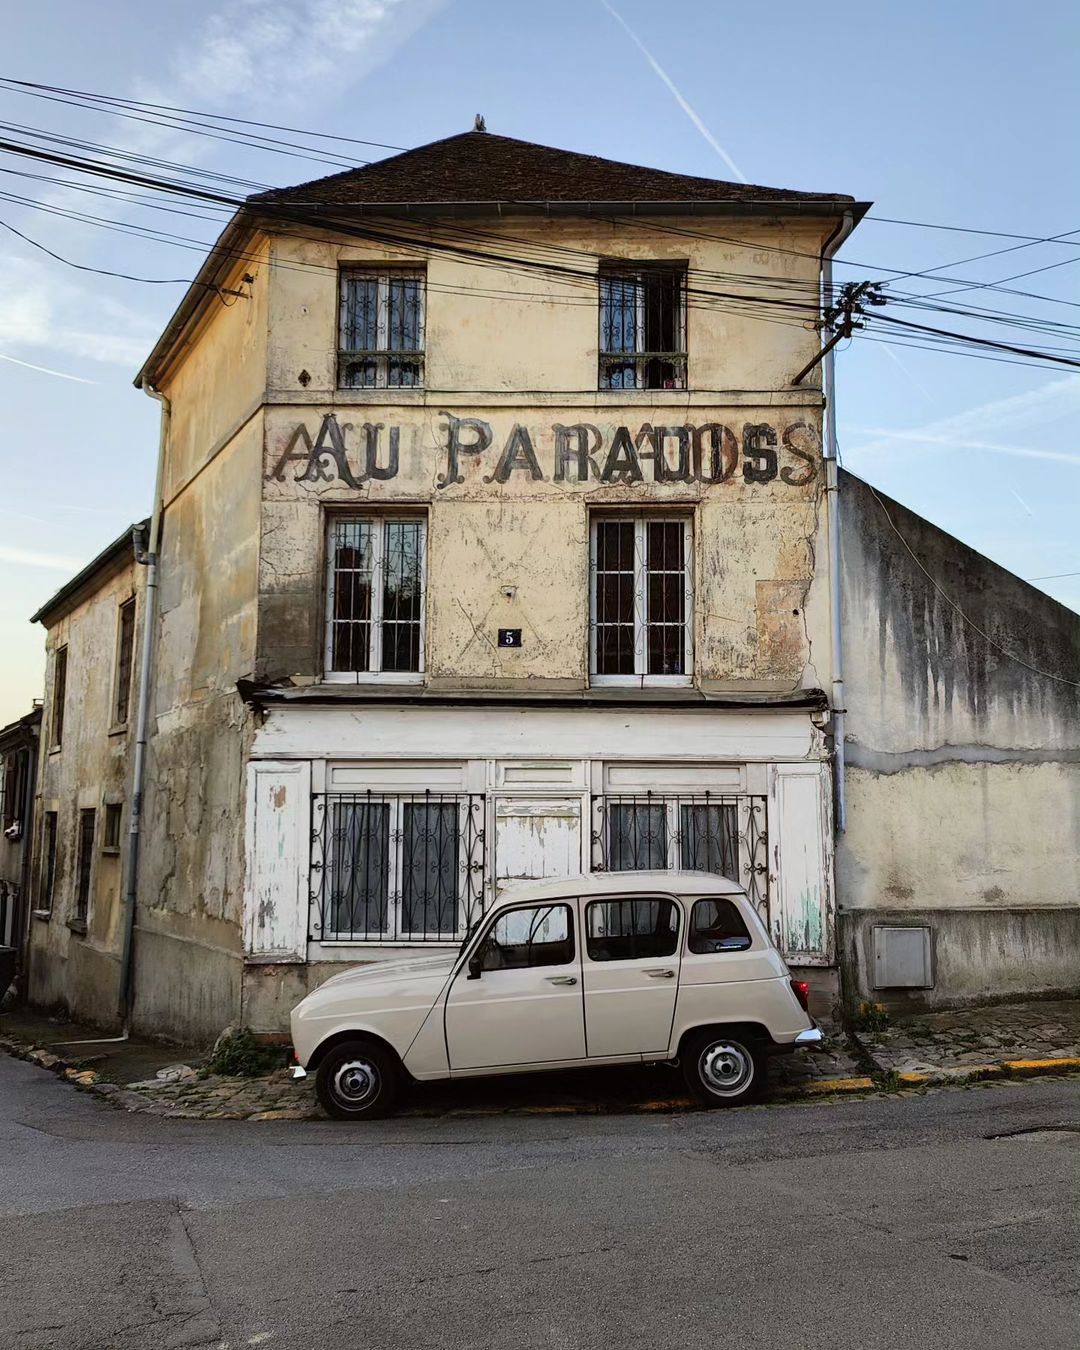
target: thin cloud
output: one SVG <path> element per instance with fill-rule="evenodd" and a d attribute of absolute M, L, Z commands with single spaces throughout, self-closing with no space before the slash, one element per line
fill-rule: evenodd
<path fill-rule="evenodd" d="M 0 352 L 0 359 L 36 372 L 78 383 L 93 385 L 96 381 L 18 359 Z"/>
<path fill-rule="evenodd" d="M 1080 456 L 1033 447 L 1017 446 L 945 433 L 932 433 L 926 430 L 897 431 L 884 428 L 856 428 L 849 429 L 857 434 L 875 437 L 875 443 L 865 447 L 857 446 L 846 451 L 848 455 L 862 454 L 879 448 L 878 442 L 901 442 L 936 447 L 944 446 L 954 448 L 974 449 L 1022 458 L 1049 460 L 1066 463 L 1080 468 Z"/>
<path fill-rule="evenodd" d="M 668 89 L 681 109 L 706 141 L 742 183 L 749 181 L 727 151 L 719 142 L 698 114 L 682 94 L 671 78 L 637 34 L 607 0 L 598 0 L 602 6 L 621 27 L 640 51 L 656 75 Z"/>
<path fill-rule="evenodd" d="M 68 572 L 76 572 L 84 565 L 80 561 L 63 556 L 23 549 L 0 542 L 0 560 L 24 565 Z"/>
<path fill-rule="evenodd" d="M 1057 452 L 1020 447 L 992 438 L 1011 426 L 1027 429 L 1034 414 L 1045 422 L 1058 419 L 1074 418 L 1080 410 L 1080 376 L 1066 376 L 1004 399 L 996 399 L 931 422 L 920 428 L 895 430 L 891 429 L 849 427 L 845 432 L 873 437 L 871 441 L 847 452 L 868 455 L 889 449 L 897 439 L 930 444 L 968 444 L 970 448 L 986 449 L 1031 458 L 1060 458 Z M 1066 462 L 1075 462 L 1074 456 L 1065 455 Z"/>

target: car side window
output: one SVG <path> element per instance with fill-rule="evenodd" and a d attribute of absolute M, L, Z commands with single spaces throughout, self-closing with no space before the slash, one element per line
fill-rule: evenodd
<path fill-rule="evenodd" d="M 678 938 L 678 909 L 672 900 L 660 898 L 595 901 L 586 908 L 586 946 L 589 959 L 596 962 L 672 956 L 676 951 Z"/>
<path fill-rule="evenodd" d="M 711 897 L 696 901 L 692 907 L 688 937 L 688 950 L 695 955 L 747 950 L 752 944 L 752 939 L 744 920 L 737 907 L 731 900 L 721 897 Z"/>
<path fill-rule="evenodd" d="M 481 948 L 483 971 L 493 971 L 564 965 L 574 961 L 575 949 L 572 912 L 567 904 L 530 907 L 512 910 L 498 917 Z"/>

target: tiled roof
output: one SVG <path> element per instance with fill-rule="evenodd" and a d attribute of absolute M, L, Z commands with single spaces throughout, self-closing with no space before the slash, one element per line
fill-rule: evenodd
<path fill-rule="evenodd" d="M 802 209 L 811 203 L 840 204 L 854 201 L 848 195 L 776 189 L 669 172 L 559 149 L 481 131 L 472 131 L 443 139 L 368 165 L 288 188 L 270 190 L 249 198 L 250 203 L 343 206 L 523 203 L 789 203 Z"/>

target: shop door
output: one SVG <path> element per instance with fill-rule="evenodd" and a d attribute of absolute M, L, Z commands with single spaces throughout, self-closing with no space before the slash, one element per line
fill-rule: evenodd
<path fill-rule="evenodd" d="M 495 878 L 497 890 L 513 882 L 579 875 L 582 870 L 581 800 L 577 798 L 503 798 L 495 799 Z"/>

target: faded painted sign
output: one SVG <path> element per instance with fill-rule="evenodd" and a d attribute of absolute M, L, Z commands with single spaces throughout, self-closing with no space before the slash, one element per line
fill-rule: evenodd
<path fill-rule="evenodd" d="M 518 421 L 498 437 L 489 419 L 460 416 L 443 411 L 435 430 L 436 486 L 441 491 L 470 481 L 489 485 L 520 481 L 587 484 L 679 483 L 720 484 L 731 481 L 803 488 L 817 477 L 819 458 L 817 429 L 803 419 L 779 427 L 767 422 L 738 423 L 704 419 L 693 423 L 600 426 L 587 421 L 530 426 Z M 403 446 L 431 445 L 430 429 L 407 424 L 375 422 L 339 422 L 336 413 L 325 413 L 313 429 L 306 420 L 296 423 L 268 468 L 268 480 L 361 487 L 371 482 L 396 479 L 401 469 Z"/>

